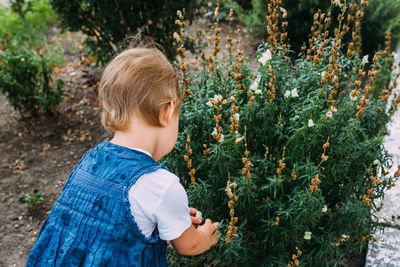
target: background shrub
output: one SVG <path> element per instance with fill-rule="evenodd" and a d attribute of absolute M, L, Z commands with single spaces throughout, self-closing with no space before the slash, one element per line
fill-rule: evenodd
<path fill-rule="evenodd" d="M 54 109 L 61 100 L 63 81 L 59 80 L 54 81 L 52 77 L 52 70 L 53 62 L 47 58 L 40 56 L 34 51 L 27 48 L 16 45 L 10 44 L 5 51 L 0 54 L 0 91 L 4 94 L 15 109 L 20 111 L 22 115 L 26 114 L 30 114 L 35 116 L 43 112 L 49 114 L 54 113 Z"/>
<path fill-rule="evenodd" d="M 400 38 L 400 0 L 374 0 L 369 2 L 369 6 L 365 10 L 365 17 L 362 24 L 363 50 L 367 53 L 371 54 L 378 49 L 379 46 L 383 46 L 385 31 L 389 28 L 392 32 L 392 49 L 399 44 Z"/>
<path fill-rule="evenodd" d="M 46 0 L 33 0 L 35 1 L 30 1 L 26 4 L 22 1 L 14 1 L 21 7 L 23 16 L 17 12 L 9 8 L 0 6 L 0 49 L 5 50 L 8 44 L 12 41 L 17 43 L 26 47 L 44 47 L 47 41 L 46 30 L 54 24 L 57 18 L 51 7 Z"/>
<path fill-rule="evenodd" d="M 164 50 L 170 59 L 174 59 L 175 51 L 172 41 L 172 34 L 176 31 L 178 26 L 175 23 L 176 14 L 177 10 L 185 9 L 185 12 L 188 19 L 192 20 L 196 10 L 202 1 L 190 0 L 162 1 L 88 1 L 76 0 L 72 1 L 50 0 L 56 12 L 60 15 L 63 26 L 70 30 L 75 31 L 79 30 L 89 36 L 85 42 L 90 51 L 96 56 L 101 63 L 107 62 L 112 56 L 120 43 L 130 36 L 140 33 L 144 36 L 151 37 L 161 46 L 160 49 Z"/>
<path fill-rule="evenodd" d="M 25 1 L 17 0 L 11 2 L 11 8 L 3 7 L 0 8 L 0 34 L 3 38 L 0 39 L 0 92 L 6 96 L 13 107 L 20 112 L 22 116 L 27 115 L 32 115 L 36 117 L 38 114 L 54 115 L 55 108 L 61 100 L 63 82 L 59 80 L 54 81 L 52 75 L 53 66 L 63 64 L 64 60 L 60 54 L 59 49 L 49 46 L 47 42 L 48 33 L 48 29 L 53 26 L 56 21 L 56 16 L 48 2 L 44 0 Z"/>
<path fill-rule="evenodd" d="M 18 13 L 23 20 L 25 20 L 25 17 L 26 13 L 32 10 L 32 1 L 18 0 L 11 0 L 10 3 L 11 8 L 14 12 Z"/>
<path fill-rule="evenodd" d="M 393 47 L 400 41 L 400 0 L 370 0 L 368 6 L 365 10 L 365 16 L 362 25 L 362 34 L 363 42 L 362 49 L 363 53 L 372 55 L 379 47 L 383 42 L 385 33 L 388 29 L 392 29 Z M 288 35 L 293 49 L 298 52 L 303 44 L 308 42 L 309 32 L 313 23 L 313 16 L 319 9 L 325 13 L 329 12 L 331 0 L 325 0 L 321 1 L 317 0 L 283 0 L 282 5 L 288 12 Z M 251 0 L 251 8 L 249 8 L 249 1 L 225 0 L 226 5 L 233 8 L 238 15 L 240 20 L 245 22 L 247 30 L 255 37 L 261 39 L 266 39 L 267 34 L 267 30 L 264 23 L 267 12 L 267 3 L 270 1 L 260 0 Z M 332 11 L 335 16 L 338 14 L 338 9 L 333 7 Z M 332 28 L 338 26 L 335 23 Z"/>
<path fill-rule="evenodd" d="M 203 216 L 220 222 L 220 242 L 208 252 L 199 256 L 188 258 L 177 257 L 172 253 L 168 256 L 171 266 L 201 266 L 205 263 L 212 266 L 339 266 L 344 256 L 364 248 L 377 225 L 372 214 L 378 209 L 373 200 L 383 197 L 384 192 L 395 179 L 384 174 L 390 163 L 390 158 L 383 146 L 383 138 L 386 133 L 386 126 L 400 101 L 400 96 L 387 108 L 386 98 L 392 93 L 388 84 L 391 74 L 385 70 L 393 64 L 393 57 L 386 51 L 376 52 L 370 71 L 365 69 L 367 62 L 352 48 L 339 44 L 339 36 L 323 38 L 320 34 L 307 55 L 302 55 L 294 64 L 288 59 L 286 45 L 279 42 L 282 31 L 273 31 L 271 42 L 259 46 L 259 67 L 254 73 L 250 71 L 240 48 L 231 53 L 227 65 L 219 62 L 216 56 L 220 48 L 217 41 L 213 53 L 201 72 L 191 76 L 181 63 L 183 89 L 185 97 L 181 112 L 180 131 L 176 147 L 166 160 L 167 166 L 181 178 L 188 191 L 190 204 L 203 212 Z M 283 16 L 275 0 L 271 8 L 278 18 Z M 273 19 L 269 26 L 273 29 L 281 23 Z M 214 40 L 219 40 L 219 31 L 215 30 Z"/>

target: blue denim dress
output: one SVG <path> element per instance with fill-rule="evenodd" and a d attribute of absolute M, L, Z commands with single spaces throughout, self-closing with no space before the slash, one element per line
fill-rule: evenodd
<path fill-rule="evenodd" d="M 143 235 L 135 222 L 130 210 L 130 204 L 128 198 L 128 191 L 141 175 L 166 167 L 157 163 L 149 156 L 144 153 L 104 141 L 86 153 L 70 174 L 60 197 L 54 205 L 50 214 L 42 226 L 36 242 L 29 255 L 26 266 L 147 266 L 151 267 L 166 266 L 166 242 L 159 238 L 157 226 L 150 239 Z"/>

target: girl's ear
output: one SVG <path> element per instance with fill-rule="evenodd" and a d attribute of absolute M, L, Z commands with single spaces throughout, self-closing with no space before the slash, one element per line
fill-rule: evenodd
<path fill-rule="evenodd" d="M 161 125 L 165 127 L 166 126 L 173 120 L 174 112 L 175 114 L 176 103 L 176 99 L 174 98 L 163 107 L 160 112 L 160 121 Z"/>

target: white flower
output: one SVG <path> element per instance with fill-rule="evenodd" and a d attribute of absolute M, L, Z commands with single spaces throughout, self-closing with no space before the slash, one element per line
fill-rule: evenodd
<path fill-rule="evenodd" d="M 314 123 L 312 119 L 309 119 L 308 121 L 308 125 L 309 127 L 313 127 L 314 125 Z"/>
<path fill-rule="evenodd" d="M 288 90 L 287 90 L 284 95 L 286 99 L 287 98 L 291 95 L 291 92 Z"/>
<path fill-rule="evenodd" d="M 259 85 L 257 81 L 254 81 L 252 85 L 251 84 L 250 88 L 252 91 L 256 91 L 258 89 L 258 85 Z"/>
<path fill-rule="evenodd" d="M 218 135 L 218 132 L 216 128 L 215 127 L 212 133 L 212 136 L 216 135 L 214 136 Z"/>
<path fill-rule="evenodd" d="M 322 208 L 322 212 L 325 213 L 327 212 L 327 205 L 324 205 Z"/>
<path fill-rule="evenodd" d="M 264 65 L 267 61 L 269 61 L 272 57 L 271 53 L 269 49 L 267 49 L 267 51 L 263 53 L 261 57 L 258 60 L 260 63 Z"/>
<path fill-rule="evenodd" d="M 232 198 L 233 196 L 232 190 L 231 189 L 229 185 L 227 185 L 225 191 L 226 191 L 229 198 Z"/>
<path fill-rule="evenodd" d="M 238 120 L 239 122 L 240 114 L 239 113 L 235 113 L 234 116 L 237 122 Z"/>
<path fill-rule="evenodd" d="M 219 142 L 223 142 L 224 140 L 224 136 L 225 135 L 221 134 L 221 140 L 220 138 Z"/>
<path fill-rule="evenodd" d="M 281 7 L 279 7 L 280 11 L 284 14 L 288 14 L 287 13 L 286 9 L 285 9 Z"/>
<path fill-rule="evenodd" d="M 219 102 L 223 100 L 221 99 L 223 99 L 221 95 L 217 94 L 219 95 L 215 95 L 213 99 L 215 100 L 213 101 Z"/>
<path fill-rule="evenodd" d="M 349 239 L 349 235 L 343 234 L 342 235 L 340 241 L 343 242 L 344 242 Z"/>
<path fill-rule="evenodd" d="M 326 114 L 326 115 L 328 118 L 332 118 L 333 114 L 332 111 L 328 111 Z"/>
<path fill-rule="evenodd" d="M 237 144 L 243 140 L 244 138 L 244 136 L 241 137 L 237 138 L 236 137 L 235 143 Z"/>
<path fill-rule="evenodd" d="M 333 0 L 332 3 L 332 4 L 336 5 L 341 8 L 342 8 L 343 4 L 339 1 L 341 0 Z"/>
<path fill-rule="evenodd" d="M 211 101 L 207 101 L 209 102 L 206 102 L 206 105 L 210 107 L 214 106 L 213 105 Z"/>
<path fill-rule="evenodd" d="M 311 238 L 312 233 L 307 231 L 307 232 L 304 233 L 304 239 L 306 240 L 310 240 Z"/>
<path fill-rule="evenodd" d="M 299 97 L 297 89 L 298 88 L 294 88 L 291 92 L 292 97 Z"/>
<path fill-rule="evenodd" d="M 202 220 L 203 219 L 202 214 L 201 212 L 197 210 L 195 218 L 200 218 Z"/>
<path fill-rule="evenodd" d="M 326 72 L 322 72 L 321 75 L 321 77 L 325 77 L 326 76 Z"/>
<path fill-rule="evenodd" d="M 357 99 L 357 96 L 353 96 L 351 92 L 350 94 L 350 98 L 353 102 L 354 101 Z"/>
<path fill-rule="evenodd" d="M 180 37 L 178 33 L 176 32 L 173 33 L 173 38 L 176 39 L 177 43 L 178 42 L 180 41 Z"/>
<path fill-rule="evenodd" d="M 258 89 L 256 91 L 255 89 L 255 94 L 261 94 L 262 92 L 262 90 Z"/>
<path fill-rule="evenodd" d="M 362 65 L 364 65 L 370 62 L 368 60 L 368 55 L 365 55 L 362 59 Z"/>
<path fill-rule="evenodd" d="M 373 162 L 374 165 L 378 165 L 379 163 L 379 162 L 376 158 Z"/>

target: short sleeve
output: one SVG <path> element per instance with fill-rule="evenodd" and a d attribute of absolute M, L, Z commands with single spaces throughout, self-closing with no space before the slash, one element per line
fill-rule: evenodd
<path fill-rule="evenodd" d="M 191 223 L 191 219 L 189 214 L 189 210 L 188 201 L 187 195 L 182 185 L 180 184 L 178 179 L 176 179 L 175 182 L 171 183 L 168 188 L 162 196 L 159 202 L 154 211 L 159 232 L 160 238 L 164 240 L 173 240 L 179 237 L 190 227 Z"/>

